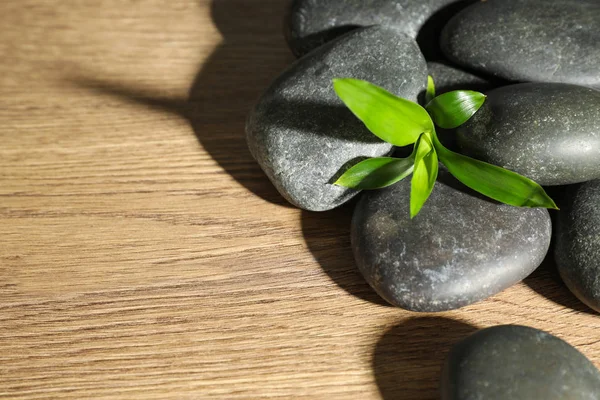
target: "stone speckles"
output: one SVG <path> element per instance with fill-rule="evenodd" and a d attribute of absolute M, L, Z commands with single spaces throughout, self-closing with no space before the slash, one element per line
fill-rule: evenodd
<path fill-rule="evenodd" d="M 550 219 L 547 210 L 517 208 L 492 202 L 470 193 L 442 168 L 433 193 L 417 217 L 411 220 L 409 216 L 410 179 L 406 179 L 386 189 L 365 192 L 357 205 L 352 222 L 352 242 L 357 265 L 368 282 L 382 297 L 392 304 L 409 310 L 431 312 L 455 309 L 484 299 L 501 291 L 525 278 L 542 262 L 549 246 L 551 231 Z"/>
<path fill-rule="evenodd" d="M 442 400 L 531 400 L 535 399 L 556 400 L 600 400 L 600 373 L 586 357 L 567 343 L 558 338 L 540 330 L 522 326 L 504 325 L 484 329 L 470 336 L 455 346 L 449 354 L 442 377 Z"/>
<path fill-rule="evenodd" d="M 246 128 L 247 139 L 250 150 L 270 179 L 282 195 L 293 204 L 306 210 L 321 211 L 332 209 L 346 202 L 359 192 L 332 185 L 332 180 L 344 168 L 361 158 L 388 155 L 392 150 L 392 146 L 376 137 L 346 108 L 333 90 L 332 78 L 354 78 L 368 80 L 399 96 L 414 100 L 426 86 L 427 74 L 426 64 L 414 40 L 394 30 L 381 27 L 372 27 L 353 31 L 301 58 L 276 79 L 263 95 L 249 117 Z"/>
<path fill-rule="evenodd" d="M 427 41 L 426 46 L 437 46 L 436 31 L 457 11 L 473 1 L 468 0 L 344 0 L 295 0 L 291 5 L 285 28 L 287 41 L 294 54 L 301 56 L 346 32 L 356 28 L 377 25 L 391 27 L 416 39 L 420 30 L 434 14 L 440 12 L 444 14 L 434 20 L 436 26 L 423 39 Z M 444 12 L 449 6 L 448 15 Z"/>
<path fill-rule="evenodd" d="M 596 87 L 600 86 L 600 2 L 596 0 L 492 0 L 478 2 L 464 10 L 449 21 L 441 34 L 441 48 L 452 61 L 508 80 L 519 81 L 559 82 Z"/>
<path fill-rule="evenodd" d="M 542 185 L 562 185 L 586 181 L 600 177 L 600 91 L 574 85 L 553 83 L 531 83 L 507 86 L 490 91 L 483 107 L 465 124 L 457 129 L 457 137 L 459 145 L 472 156 L 517 172 L 530 178 Z"/>

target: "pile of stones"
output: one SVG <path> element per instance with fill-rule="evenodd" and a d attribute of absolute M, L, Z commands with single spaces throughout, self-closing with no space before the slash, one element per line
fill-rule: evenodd
<path fill-rule="evenodd" d="M 488 96 L 484 105 L 468 122 L 454 131 L 438 132 L 464 154 L 513 170 L 563 194 L 554 223 L 554 257 L 563 280 L 574 294 L 588 306 L 600 312 L 600 0 L 294 0 L 286 21 L 285 35 L 292 52 L 299 57 L 260 97 L 246 124 L 249 149 L 276 188 L 292 204 L 308 211 L 327 211 L 346 203 L 360 192 L 331 184 L 347 169 L 367 157 L 387 156 L 407 149 L 396 149 L 374 136 L 343 104 L 333 91 L 333 78 L 355 78 L 370 81 L 403 98 L 419 102 L 426 88 L 428 74 L 434 78 L 438 94 L 457 89 L 483 90 Z M 540 265 L 549 251 L 552 234 L 551 214 L 545 209 L 518 208 L 491 201 L 464 187 L 441 167 L 432 195 L 416 218 L 409 219 L 410 178 L 384 189 L 360 193 L 352 221 L 352 246 L 358 268 L 375 291 L 389 303 L 412 311 L 435 312 L 459 308 L 489 297 L 524 279 Z M 544 333 L 505 328 L 472 340 L 489 341 L 484 351 L 493 351 L 494 346 L 513 347 L 522 338 L 525 353 L 530 343 L 548 340 Z M 485 352 L 470 360 L 463 361 L 474 342 L 467 342 L 449 358 L 478 372 L 483 368 Z M 592 384 L 586 386 L 583 371 L 571 387 L 595 388 L 588 397 L 546 397 L 600 399 L 598 372 L 594 369 Z M 463 381 L 450 373 L 449 387 Z M 548 358 L 535 360 L 542 369 Z M 517 342 L 501 339 L 515 334 Z M 451 397 L 447 399 L 495 397 Z M 574 359 L 565 354 L 563 362 Z"/>

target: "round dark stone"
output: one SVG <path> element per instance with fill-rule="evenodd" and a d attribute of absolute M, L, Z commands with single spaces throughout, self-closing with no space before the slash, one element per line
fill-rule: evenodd
<path fill-rule="evenodd" d="M 319 0 L 294 0 L 291 5 L 285 26 L 286 38 L 291 49 L 295 55 L 301 56 L 329 41 L 347 32 L 357 28 L 375 25 L 382 25 L 394 28 L 414 38 L 419 37 L 421 45 L 428 48 L 433 47 L 437 48 L 438 39 L 441 29 L 450 18 L 474 0 Z"/>
<path fill-rule="evenodd" d="M 505 325 L 484 329 L 466 338 L 452 349 L 447 360 L 442 377 L 442 400 L 532 400 L 536 399 L 553 400 L 600 400 L 600 373 L 586 357 L 566 342 L 548 333 L 525 326 Z"/>
<path fill-rule="evenodd" d="M 593 309 L 600 312 L 600 180 L 596 180 L 568 188 L 565 192 L 566 202 L 562 204 L 558 217 L 555 256 L 560 275 L 568 287 L 580 300 Z"/>
<path fill-rule="evenodd" d="M 452 18 L 441 33 L 441 49 L 452 61 L 508 80 L 519 81 L 560 82 L 600 87 L 600 0 L 491 0 L 477 2 Z"/>
<path fill-rule="evenodd" d="M 359 270 L 379 295 L 392 304 L 412 311 L 435 312 L 458 308 L 481 300 L 500 292 L 525 278 L 541 264 L 550 244 L 551 224 L 548 210 L 519 208 L 493 202 L 471 192 L 455 180 L 445 169 L 441 169 L 432 194 L 418 215 L 414 219 L 409 218 L 410 178 L 384 189 L 365 192 L 356 207 L 352 223 L 352 247 Z"/>
<path fill-rule="evenodd" d="M 330 184 L 345 170 L 361 158 L 383 156 L 392 152 L 392 146 L 370 133 L 363 123 L 349 111 L 335 93 L 332 82 L 333 78 L 354 78 L 370 81 L 401 97 L 415 101 L 419 93 L 425 89 L 427 78 L 426 64 L 414 40 L 394 30 L 381 27 L 371 27 L 354 31 L 329 43 L 300 59 L 275 80 L 262 96 L 249 117 L 246 127 L 247 141 L 251 152 L 281 194 L 291 203 L 306 210 L 323 211 L 337 207 L 351 198 L 358 192 Z"/>
<path fill-rule="evenodd" d="M 530 83 L 507 86 L 490 91 L 483 107 L 466 123 L 457 129 L 457 141 L 464 151 L 475 157 L 517 172 L 530 178 L 543 185 L 562 185 L 582 182 L 600 177 L 600 91 L 574 85 L 554 83 Z"/>

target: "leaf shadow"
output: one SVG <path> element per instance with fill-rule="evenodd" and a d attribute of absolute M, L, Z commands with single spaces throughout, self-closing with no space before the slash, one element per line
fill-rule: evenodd
<path fill-rule="evenodd" d="M 83 70 L 78 76 L 65 78 L 69 83 L 132 103 L 149 107 L 163 112 L 178 115 L 188 120 L 198 141 L 223 170 L 249 191 L 265 200 L 278 205 L 291 207 L 275 189 L 249 152 L 245 137 L 245 125 L 246 119 L 255 101 L 272 80 L 295 59 L 286 47 L 281 30 L 281 23 L 287 8 L 287 1 L 267 0 L 258 3 L 245 0 L 212 0 L 210 9 L 213 22 L 223 36 L 223 40 L 204 62 L 194 79 L 187 97 L 176 98 L 163 95 L 159 87 L 154 90 L 141 89 L 135 82 L 125 83 L 121 81 L 97 78 L 95 74 Z M 199 9 L 206 7 L 204 2 L 199 2 Z"/>
<path fill-rule="evenodd" d="M 374 350 L 372 361 L 375 378 L 381 395 L 384 400 L 394 400 L 398 399 L 409 400 L 436 400 L 440 398 L 440 384 L 444 361 L 453 345 L 476 331 L 476 327 L 459 321 L 447 318 L 434 316 L 410 318 L 391 328 L 379 339 Z"/>

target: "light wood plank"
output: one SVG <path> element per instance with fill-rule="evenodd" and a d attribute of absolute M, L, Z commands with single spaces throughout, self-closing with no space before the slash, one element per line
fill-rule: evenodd
<path fill-rule="evenodd" d="M 484 302 L 446 314 L 418 315 L 382 305 L 355 269 L 349 247 L 350 207 L 324 214 L 302 212 L 286 205 L 248 154 L 243 133 L 245 117 L 262 89 L 293 60 L 280 33 L 286 1 L 263 0 L 142 0 L 61 1 L 9 0 L 0 3 L 0 182 L 0 398 L 21 399 L 73 398 L 366 399 L 436 399 L 440 365 L 450 345 L 477 328 L 498 324 L 517 323 L 545 329 L 570 342 L 600 366 L 599 322 L 560 283 L 553 271 L 540 270 L 532 278 Z"/>

